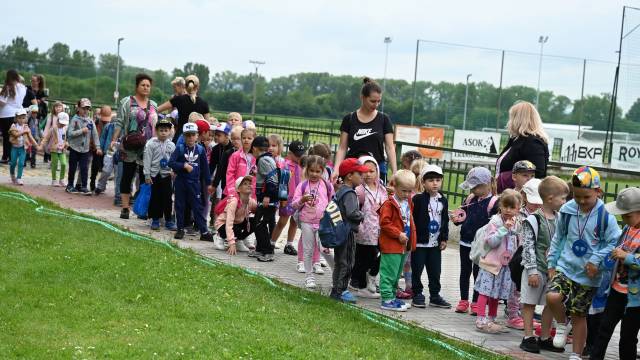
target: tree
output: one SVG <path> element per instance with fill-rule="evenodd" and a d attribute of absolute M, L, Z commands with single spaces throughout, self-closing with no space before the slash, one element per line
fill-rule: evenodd
<path fill-rule="evenodd" d="M 205 65 L 197 63 L 188 62 L 184 66 L 182 70 L 177 68 L 173 69 L 173 76 L 175 77 L 179 76 L 184 77 L 193 74 L 197 76 L 200 82 L 200 88 L 203 92 L 207 88 L 210 81 L 210 73 L 209 68 Z"/>
<path fill-rule="evenodd" d="M 582 124 L 584 126 L 593 126 L 593 130 L 607 130 L 607 126 L 608 122 L 611 103 L 609 94 L 604 93 L 599 96 L 593 95 L 589 95 L 584 98 L 584 100 L 575 100 L 571 118 L 572 119 L 572 123 L 576 125 L 580 123 L 580 117 L 581 111 L 583 111 Z M 622 110 L 617 106 L 615 121 L 619 122 Z M 584 110 L 581 109 L 584 103 Z"/>
<path fill-rule="evenodd" d="M 71 57 L 70 50 L 69 46 L 65 44 L 60 42 L 55 42 L 52 46 L 46 53 L 47 60 L 51 63 L 57 65 L 68 65 L 71 61 Z"/>
<path fill-rule="evenodd" d="M 633 104 L 628 111 L 625 117 L 628 120 L 634 122 L 640 122 L 640 98 L 638 98 Z"/>
<path fill-rule="evenodd" d="M 103 73 L 110 73 L 115 74 L 116 69 L 118 65 L 118 55 L 109 53 L 104 54 L 100 54 L 98 62 L 98 66 Z M 125 66 L 124 62 L 120 56 L 120 61 L 119 63 L 121 67 Z"/>
<path fill-rule="evenodd" d="M 0 56 L 6 58 L 10 59 L 14 61 L 23 62 L 35 62 L 41 60 L 41 57 L 36 47 L 34 50 L 29 50 L 29 46 L 27 41 L 22 37 L 17 37 L 12 40 L 10 45 L 0 47 Z"/>

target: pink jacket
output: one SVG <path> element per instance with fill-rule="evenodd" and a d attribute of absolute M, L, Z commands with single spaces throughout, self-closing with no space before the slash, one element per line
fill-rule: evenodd
<path fill-rule="evenodd" d="M 252 170 L 255 172 L 255 158 L 250 154 L 245 154 L 243 150 L 241 149 L 232 154 L 229 159 L 226 177 L 226 186 L 223 193 L 228 196 L 234 195 L 236 194 L 235 183 L 237 178 L 251 174 Z M 255 197 L 256 180 L 255 175 L 252 182 L 253 196 L 251 197 Z"/>
<path fill-rule="evenodd" d="M 355 234 L 355 239 L 358 244 L 367 245 L 378 245 L 378 240 L 380 233 L 380 227 L 378 210 L 381 206 L 388 198 L 387 191 L 383 184 L 379 183 L 376 190 L 373 190 L 364 184 L 357 186 L 355 190 L 360 204 L 361 210 L 364 215 L 364 220 L 359 226 L 359 231 Z"/>
<path fill-rule="evenodd" d="M 222 213 L 215 219 L 215 228 L 218 229 L 224 225 L 225 227 L 227 238 L 229 244 L 235 244 L 236 238 L 233 229 L 233 225 L 242 223 L 247 217 L 249 213 L 255 212 L 257 205 L 256 200 L 252 198 L 249 198 L 249 203 L 247 207 L 238 200 L 237 195 L 227 197 L 227 203 Z"/>
<path fill-rule="evenodd" d="M 499 273 L 501 269 L 512 257 L 520 243 L 520 237 L 522 226 L 522 220 L 518 214 L 514 228 L 510 231 L 506 228 L 500 214 L 496 214 L 490 219 L 485 232 L 485 239 L 486 245 L 489 249 L 486 255 L 480 259 L 479 267 L 495 275 Z"/>
<path fill-rule="evenodd" d="M 284 161 L 284 169 L 290 170 L 290 178 L 288 186 L 289 202 L 293 201 L 293 197 L 298 185 L 302 182 L 302 169 L 299 164 L 292 160 L 285 158 Z"/>
<path fill-rule="evenodd" d="M 331 184 L 322 179 L 316 182 L 306 181 L 301 182 L 296 188 L 293 198 L 292 207 L 297 210 L 300 209 L 300 221 L 304 223 L 310 224 L 317 228 L 323 215 L 324 211 L 333 195 L 333 188 Z M 306 194 L 316 194 L 314 202 L 301 203 L 301 198 Z M 303 186 L 306 187 L 303 194 Z"/>

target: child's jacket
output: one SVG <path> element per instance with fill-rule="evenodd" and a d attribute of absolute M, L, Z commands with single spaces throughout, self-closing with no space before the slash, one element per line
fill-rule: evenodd
<path fill-rule="evenodd" d="M 206 185 L 211 182 L 205 150 L 201 145 L 197 144 L 193 147 L 188 147 L 186 144 L 177 146 L 169 161 L 169 165 L 176 175 L 176 180 L 186 181 L 192 183 L 201 183 L 203 180 Z M 185 163 L 187 163 L 193 167 L 193 170 L 189 173 L 184 168 Z"/>
<path fill-rule="evenodd" d="M 409 240 L 405 247 L 400 243 L 399 238 L 401 233 L 405 233 L 405 227 L 400 208 L 400 206 L 393 197 L 383 203 L 381 207 L 378 211 L 380 219 L 380 234 L 379 245 L 381 253 L 396 254 L 402 254 L 408 251 L 414 251 L 416 248 L 416 230 L 413 215 L 410 216 L 410 233 Z M 413 202 L 409 199 L 410 214 L 413 214 Z"/>

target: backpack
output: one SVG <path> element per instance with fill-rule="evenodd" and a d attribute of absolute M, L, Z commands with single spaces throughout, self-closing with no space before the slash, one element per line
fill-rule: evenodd
<path fill-rule="evenodd" d="M 278 188 L 278 201 L 287 203 L 288 199 L 288 185 L 290 180 L 291 174 L 290 170 L 278 167 L 276 161 L 276 168 L 267 174 L 266 178 L 276 176 L 277 180 Z M 262 190 L 264 193 L 266 190 L 266 184 L 267 182 L 266 179 L 263 185 Z M 257 160 L 256 163 L 257 166 Z"/>
<path fill-rule="evenodd" d="M 303 209 L 306 204 L 303 204 L 299 209 L 295 210 L 292 216 L 298 228 L 301 228 L 300 215 L 301 210 Z M 324 183 L 326 187 L 326 192 L 328 197 L 331 193 L 331 186 L 326 180 L 322 179 L 320 180 L 324 182 Z M 309 184 L 308 180 L 307 179 L 302 183 L 301 188 L 301 192 L 303 196 Z"/>
<path fill-rule="evenodd" d="M 214 213 L 216 216 L 216 217 L 223 213 L 226 207 L 229 197 L 230 196 L 225 196 L 224 198 L 219 200 L 214 209 Z"/>
<path fill-rule="evenodd" d="M 486 231 L 489 223 L 477 230 L 477 231 L 474 237 L 474 241 L 471 244 L 470 254 L 469 257 L 475 265 L 479 265 L 481 258 L 487 255 L 490 250 L 490 248 L 487 243 L 485 237 Z"/>
<path fill-rule="evenodd" d="M 343 219 L 339 203 L 346 194 L 350 192 L 356 193 L 352 188 L 335 194 L 327 206 L 320 221 L 318 232 L 321 244 L 325 248 L 335 248 L 343 245 L 346 241 L 352 229 L 351 224 Z"/>

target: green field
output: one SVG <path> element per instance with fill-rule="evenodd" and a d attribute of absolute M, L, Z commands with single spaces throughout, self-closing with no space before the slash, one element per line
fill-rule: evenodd
<path fill-rule="evenodd" d="M 19 200 L 16 192 L 0 187 L 0 285 L 0 359 L 135 358 L 264 358 L 356 358 L 379 359 L 402 357 L 412 359 L 497 358 L 482 350 L 388 318 L 343 305 L 318 294 L 287 286 L 224 264 L 207 262 L 195 254 L 137 236 L 114 227 L 109 228 L 69 212 L 52 212 L 45 209 L 60 210 L 54 205 L 43 201 L 37 213 L 38 204 Z"/>

